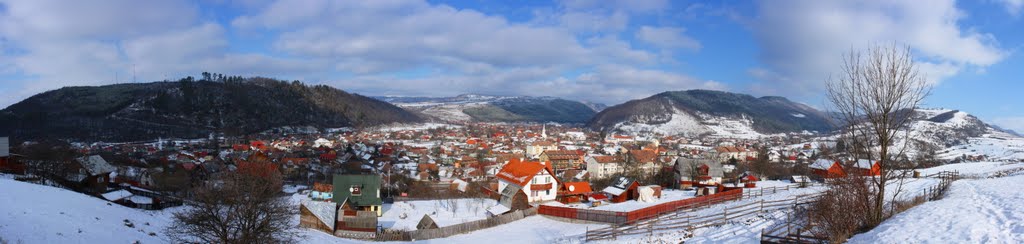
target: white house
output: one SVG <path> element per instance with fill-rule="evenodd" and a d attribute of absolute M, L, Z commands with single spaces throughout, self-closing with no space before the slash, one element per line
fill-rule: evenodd
<path fill-rule="evenodd" d="M 598 155 L 594 156 L 588 157 L 584 160 L 586 164 L 586 169 L 590 176 L 594 178 L 605 178 L 622 172 L 621 164 L 617 157 L 608 155 Z"/>
<path fill-rule="evenodd" d="M 501 199 L 502 204 L 509 203 L 520 192 L 524 193 L 528 202 L 534 202 L 551 201 L 555 200 L 559 183 L 548 163 L 538 162 L 522 162 L 517 159 L 513 159 L 500 170 L 496 176 L 498 179 L 498 191 L 502 194 Z"/>
<path fill-rule="evenodd" d="M 537 141 L 528 146 L 526 152 L 526 157 L 533 159 L 538 158 L 544 151 L 553 150 L 558 150 L 558 144 L 548 141 Z"/>

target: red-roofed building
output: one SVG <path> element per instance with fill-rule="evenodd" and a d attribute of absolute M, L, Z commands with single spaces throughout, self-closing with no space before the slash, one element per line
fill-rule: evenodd
<path fill-rule="evenodd" d="M 518 159 L 513 159 L 501 169 L 496 176 L 499 182 L 499 191 L 502 195 L 501 201 L 503 205 L 507 202 L 511 207 L 511 203 L 519 192 L 525 193 L 527 202 L 535 202 L 556 200 L 557 195 L 557 191 L 560 184 L 554 174 L 549 163 L 543 162 L 523 162 Z"/>
<path fill-rule="evenodd" d="M 593 191 L 589 183 L 590 182 L 569 182 L 562 184 L 559 190 L 558 197 L 558 201 L 566 204 L 571 203 L 575 203 L 579 202 L 587 197 Z"/>

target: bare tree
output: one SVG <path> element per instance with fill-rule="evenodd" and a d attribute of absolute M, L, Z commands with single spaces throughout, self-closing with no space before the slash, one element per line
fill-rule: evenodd
<path fill-rule="evenodd" d="M 869 178 L 876 197 L 864 199 L 871 202 L 866 225 L 875 226 L 883 220 L 886 185 L 890 180 L 906 175 L 898 171 L 898 158 L 905 153 L 907 140 L 897 146 L 899 133 L 909 133 L 907 126 L 912 120 L 913 111 L 930 92 L 924 77 L 918 73 L 909 47 L 886 46 L 869 48 L 865 54 L 855 50 L 844 56 L 842 70 L 838 77 L 831 77 L 827 83 L 827 96 L 838 115 L 841 127 L 852 142 L 855 152 L 865 152 L 856 156 L 878 161 L 881 176 Z"/>
<path fill-rule="evenodd" d="M 281 190 L 281 179 L 279 175 L 262 176 L 257 174 L 237 173 L 227 173 L 217 180 L 212 180 L 196 190 L 186 209 L 174 214 L 173 223 L 165 231 L 177 243 L 293 243 L 299 234 L 291 222 L 297 211 L 290 206 L 286 199 L 278 196 Z"/>

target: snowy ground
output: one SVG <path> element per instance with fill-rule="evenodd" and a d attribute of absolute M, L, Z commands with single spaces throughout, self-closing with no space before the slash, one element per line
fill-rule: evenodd
<path fill-rule="evenodd" d="M 5 178 L 0 178 L 0 231 L 0 237 L 11 243 L 130 243 L 136 241 L 144 243 L 166 243 L 170 241 L 161 232 L 170 221 L 173 210 L 153 211 L 133 209 L 110 203 L 97 198 L 58 188 L 21 182 Z"/>
<path fill-rule="evenodd" d="M 989 160 L 1024 160 L 1024 138 L 1019 137 L 1000 132 L 993 132 L 991 133 L 982 135 L 981 137 L 970 138 L 966 143 L 948 148 L 939 152 L 938 157 L 945 159 L 951 159 L 965 155 L 987 155 Z"/>
<path fill-rule="evenodd" d="M 957 171 L 964 177 L 971 177 L 986 178 L 999 171 L 1024 168 L 1024 162 L 971 162 L 965 163 L 949 164 L 931 168 L 919 170 L 923 176 L 937 173 L 943 171 Z"/>
<path fill-rule="evenodd" d="M 383 210 L 385 211 L 378 221 L 384 228 L 406 230 L 415 230 L 418 223 L 424 215 L 428 215 L 441 227 L 448 226 L 460 223 L 484 219 L 487 219 L 487 208 L 497 204 L 496 200 L 479 198 L 481 199 L 456 199 L 452 201 L 441 200 L 404 201 L 385 205 Z"/>
<path fill-rule="evenodd" d="M 925 203 L 893 217 L 871 231 L 853 237 L 849 243 L 1024 243 L 1024 190 L 1024 175 L 991 179 L 971 180 L 967 179 L 954 182 L 948 192 L 946 197 L 940 200 Z"/>

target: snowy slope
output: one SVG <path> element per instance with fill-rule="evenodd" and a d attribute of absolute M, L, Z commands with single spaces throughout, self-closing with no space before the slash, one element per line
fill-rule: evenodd
<path fill-rule="evenodd" d="M 172 217 L 171 210 L 155 211 L 140 210 L 109 203 L 103 200 L 67 190 L 0 178 L 0 233 L 0 237 L 11 243 L 128 243 L 136 241 L 143 243 L 166 243 L 170 241 L 161 233 Z"/>
<path fill-rule="evenodd" d="M 1024 190 L 1024 175 L 980 180 L 962 180 L 954 182 L 945 198 L 937 201 L 928 202 L 897 215 L 870 231 L 853 237 L 848 243 L 1024 243 Z"/>
<path fill-rule="evenodd" d="M 758 139 L 766 135 L 759 133 L 753 129 L 751 120 L 745 117 L 741 118 L 729 118 L 709 115 L 695 112 L 696 116 L 672 107 L 672 113 L 661 114 L 648 118 L 641 115 L 636 115 L 631 120 L 618 123 L 614 127 L 617 131 L 629 134 L 638 135 L 644 135 L 650 133 L 665 135 L 682 135 L 691 136 L 708 135 L 712 137 L 723 138 L 748 139 Z M 664 117 L 668 117 L 667 122 L 656 122 L 659 121 L 665 121 Z"/>

